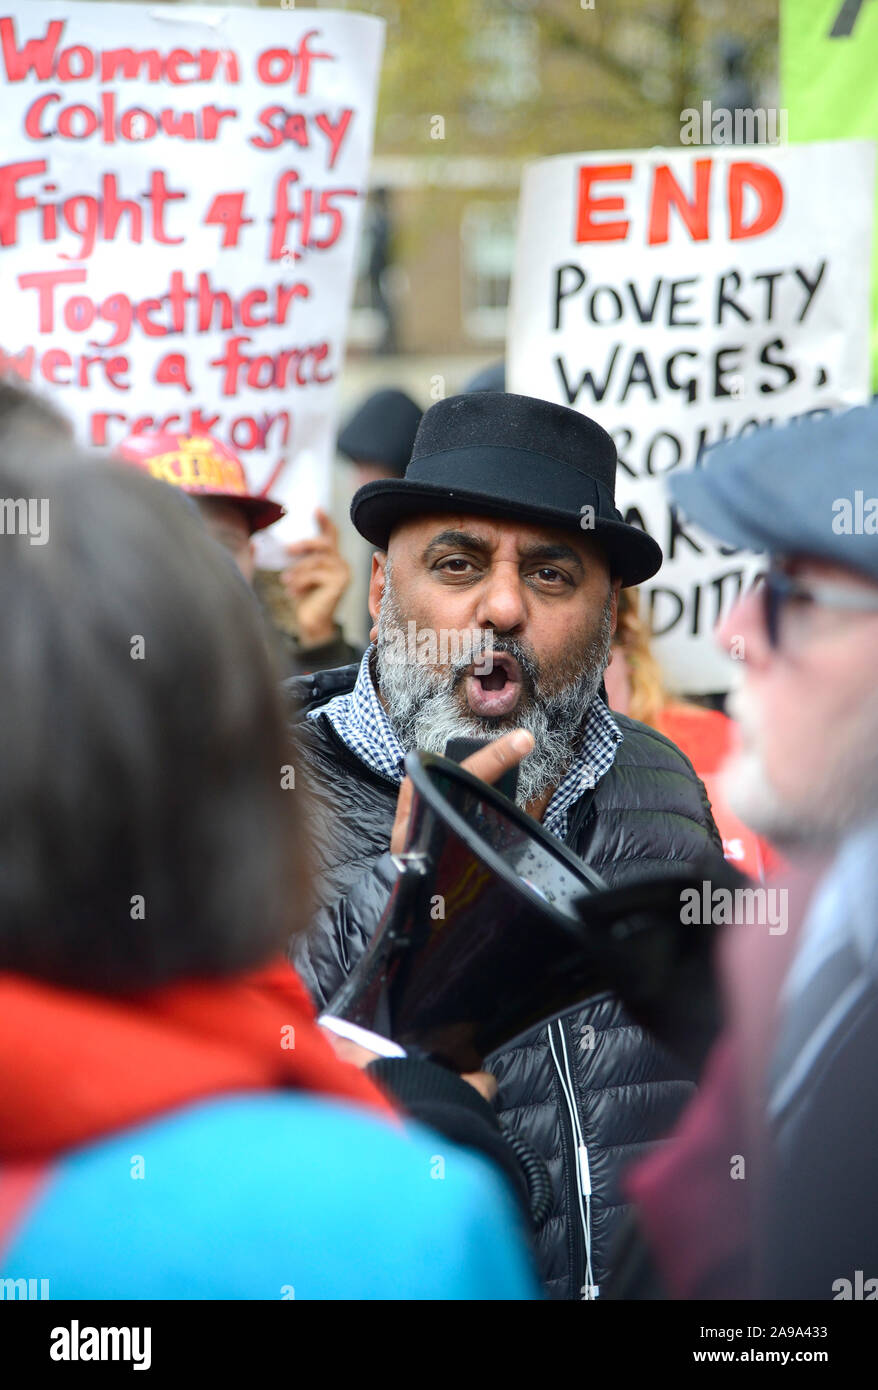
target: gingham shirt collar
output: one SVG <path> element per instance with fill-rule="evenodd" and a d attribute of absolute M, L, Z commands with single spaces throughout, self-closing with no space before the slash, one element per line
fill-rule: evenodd
<path fill-rule="evenodd" d="M 346 746 L 375 772 L 399 785 L 403 781 L 405 751 L 379 699 L 371 673 L 374 644 L 364 654 L 353 690 L 335 697 L 326 704 L 310 711 L 307 717 L 313 719 L 325 714 Z M 596 697 L 589 708 L 581 751 L 562 779 L 548 805 L 542 822 L 545 829 L 562 840 L 566 836 L 568 814 L 573 804 L 605 775 L 614 762 L 617 747 L 623 736 L 603 701 Z"/>
<path fill-rule="evenodd" d="M 373 643 L 364 654 L 353 690 L 337 696 L 324 705 L 309 712 L 308 719 L 326 715 L 341 740 L 371 768 L 380 775 L 399 784 L 403 781 L 405 751 L 379 699 L 371 674 L 370 664 L 375 647 Z"/>

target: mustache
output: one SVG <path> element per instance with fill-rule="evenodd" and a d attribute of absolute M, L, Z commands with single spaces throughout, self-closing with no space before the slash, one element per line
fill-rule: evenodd
<path fill-rule="evenodd" d="M 522 684 L 527 695 L 532 698 L 536 696 L 539 686 L 541 671 L 540 663 L 533 653 L 517 639 L 509 635 L 491 633 L 481 637 L 480 642 L 474 642 L 471 657 L 467 660 L 461 659 L 450 664 L 451 690 L 455 691 L 474 665 L 484 664 L 495 654 L 506 653 L 515 659 L 522 673 Z"/>

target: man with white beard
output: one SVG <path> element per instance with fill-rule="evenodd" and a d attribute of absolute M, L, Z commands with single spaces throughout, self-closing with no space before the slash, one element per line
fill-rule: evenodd
<path fill-rule="evenodd" d="M 519 763 L 518 803 L 610 883 L 675 872 L 705 858 L 721 862 L 721 844 L 703 788 L 682 752 L 656 731 L 608 711 L 602 688 L 620 587 L 640 582 L 657 571 L 662 555 L 652 538 L 623 521 L 614 504 L 616 454 L 612 439 L 595 422 L 565 407 L 507 393 L 476 393 L 439 402 L 424 415 L 405 478 L 370 482 L 353 497 L 353 524 L 375 547 L 370 593 L 372 644 L 360 664 L 289 683 L 296 706 L 297 784 L 308 789 L 319 901 L 312 932 L 294 948 L 293 960 L 321 1007 L 332 997 L 368 946 L 397 874 L 390 852 L 402 849 L 410 800 L 403 759 L 410 748 L 443 752 L 449 737 L 492 739 L 475 770 L 486 778 Z M 609 1248 L 622 1210 L 616 1182 L 620 1164 L 656 1139 L 692 1091 L 691 1073 L 631 1022 L 619 1001 L 606 993 L 485 1060 L 498 1082 L 497 1108 L 504 1126 L 540 1152 L 555 1189 L 552 1208 L 536 1236 L 544 1286 L 553 1298 L 595 1298 L 608 1271 Z"/>
<path fill-rule="evenodd" d="M 386 658 L 394 648 L 393 638 L 406 627 L 392 580 L 392 564 L 389 554 L 384 567 L 384 584 L 376 635 L 376 672 L 383 705 L 403 747 L 443 754 L 450 738 L 492 739 L 510 721 L 533 736 L 533 748 L 518 766 L 517 803 L 539 819 L 547 799 L 575 759 L 588 710 L 600 688 L 608 661 L 615 620 L 615 596 L 618 585 L 609 589 L 593 633 L 576 646 L 577 657 L 547 671 L 530 648 L 511 633 L 495 635 L 492 629 L 474 629 L 471 641 L 458 642 L 463 654 L 439 667 L 416 660 L 400 661 Z M 434 520 L 428 530 L 443 524 Z"/>
<path fill-rule="evenodd" d="M 753 1297 L 823 1299 L 878 1296 L 878 1207 L 873 1158 L 878 1144 L 878 531 L 878 407 L 769 430 L 717 447 L 703 470 L 675 480 L 671 493 L 689 518 L 726 544 L 767 553 L 769 567 L 760 585 L 740 599 L 718 631 L 720 643 L 744 657 L 743 684 L 729 707 L 741 727 L 741 748 L 724 770 L 724 790 L 733 811 L 788 855 L 793 868 L 779 879 L 789 895 L 789 932 L 779 936 L 762 926 L 734 926 L 726 934 L 722 961 L 730 1021 L 708 1067 L 706 1083 L 659 1162 L 650 1158 L 628 1181 L 667 1291 L 678 1297 Z M 746 1182 L 729 1182 L 729 1155 L 747 1156 Z M 631 1295 L 633 1276 L 619 1291 Z"/>

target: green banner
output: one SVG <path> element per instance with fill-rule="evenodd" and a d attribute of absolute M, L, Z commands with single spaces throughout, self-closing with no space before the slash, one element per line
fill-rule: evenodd
<path fill-rule="evenodd" d="M 782 106 L 787 110 L 790 142 L 853 138 L 878 139 L 878 0 L 782 0 L 780 58 Z M 871 299 L 871 355 L 873 392 L 878 390 L 878 236 L 873 243 Z M 843 190 L 838 209 L 840 219 L 844 214 Z M 876 196 L 876 229 L 878 225 L 878 200 Z"/>

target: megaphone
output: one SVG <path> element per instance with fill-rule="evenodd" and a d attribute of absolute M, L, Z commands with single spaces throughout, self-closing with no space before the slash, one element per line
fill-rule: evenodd
<path fill-rule="evenodd" d="M 410 1054 L 425 1056 L 461 1072 L 478 1070 L 487 1055 L 587 998 L 627 985 L 632 993 L 651 995 L 679 961 L 680 886 L 692 878 L 680 876 L 614 889 L 517 805 L 448 758 L 410 751 L 404 767 L 413 785 L 412 806 L 403 853 L 393 857 L 399 874 L 368 951 L 326 1008 L 326 1013 L 393 1040 Z"/>

